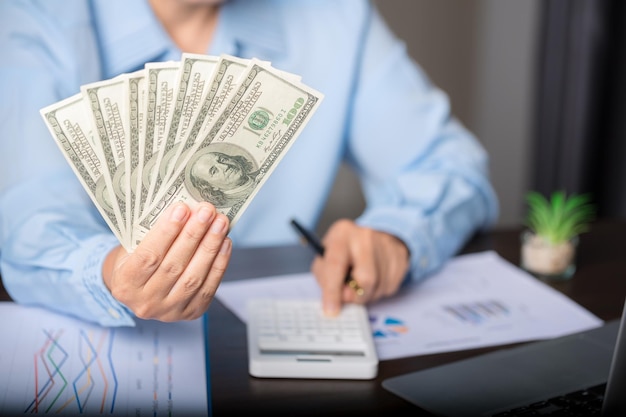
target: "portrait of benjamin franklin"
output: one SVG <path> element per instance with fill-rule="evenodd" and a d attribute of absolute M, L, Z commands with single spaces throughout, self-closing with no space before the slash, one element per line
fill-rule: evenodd
<path fill-rule="evenodd" d="M 198 151 L 191 157 L 185 168 L 185 187 L 196 201 L 208 201 L 218 208 L 231 207 L 237 203 L 245 200 L 254 190 L 256 186 L 256 179 L 258 172 L 258 167 L 252 155 L 246 150 L 238 145 L 227 143 L 217 143 L 209 145 L 205 148 Z"/>

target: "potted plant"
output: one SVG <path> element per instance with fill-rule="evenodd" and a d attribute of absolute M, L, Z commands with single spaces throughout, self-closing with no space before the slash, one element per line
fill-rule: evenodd
<path fill-rule="evenodd" d="M 575 257 L 580 234 L 588 231 L 590 224 L 595 218 L 595 207 L 591 202 L 590 194 L 572 194 L 568 195 L 563 191 L 553 192 L 549 199 L 537 192 L 530 191 L 526 196 L 529 210 L 524 224 L 527 228 L 522 234 L 521 264 L 523 268 L 541 278 L 556 279 L 569 279 L 575 271 Z"/>

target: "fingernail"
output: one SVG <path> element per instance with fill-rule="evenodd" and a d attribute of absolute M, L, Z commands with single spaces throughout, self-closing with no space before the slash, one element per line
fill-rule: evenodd
<path fill-rule="evenodd" d="M 207 223 L 209 222 L 211 218 L 212 212 L 209 208 L 205 207 L 201 207 L 197 214 L 197 216 L 198 220 L 202 223 Z"/>
<path fill-rule="evenodd" d="M 222 254 L 226 254 L 230 251 L 231 245 L 231 240 L 227 238 L 227 239 L 224 240 L 221 246 L 219 253 Z"/>
<path fill-rule="evenodd" d="M 325 315 L 330 317 L 334 317 L 338 315 L 339 313 L 339 306 L 333 303 L 329 303 L 325 302 L 323 306 L 323 310 Z"/>
<path fill-rule="evenodd" d="M 171 215 L 171 219 L 176 222 L 179 222 L 183 220 L 186 214 L 186 209 L 182 204 L 178 204 L 180 205 L 175 206 L 174 210 L 173 210 Z"/>
<path fill-rule="evenodd" d="M 215 219 L 210 229 L 211 233 L 218 234 L 219 234 L 224 230 L 226 223 L 222 217 L 217 217 L 219 218 Z"/>

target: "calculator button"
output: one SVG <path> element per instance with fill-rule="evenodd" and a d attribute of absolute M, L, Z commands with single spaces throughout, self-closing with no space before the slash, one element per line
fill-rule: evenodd
<path fill-rule="evenodd" d="M 357 341 L 351 341 L 339 340 L 335 337 L 334 340 L 325 339 L 319 336 L 306 338 L 300 337 L 268 337 L 264 336 L 259 338 L 259 348 L 263 351 L 286 352 L 301 352 L 305 353 L 320 352 L 354 353 L 363 352 L 366 348 L 365 343 Z"/>

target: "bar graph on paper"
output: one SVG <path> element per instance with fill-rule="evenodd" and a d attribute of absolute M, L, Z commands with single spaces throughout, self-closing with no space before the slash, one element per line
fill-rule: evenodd
<path fill-rule="evenodd" d="M 38 414 L 75 415 L 165 416 L 188 415 L 191 410 L 196 415 L 208 415 L 204 336 L 201 320 L 172 324 L 139 320 L 135 328 L 104 328 L 41 310 L 18 306 L 12 303 L 0 303 L 0 314 L 3 318 L 0 329 L 3 335 L 0 341 L 0 415 Z"/>
<path fill-rule="evenodd" d="M 423 320 L 435 320 L 441 325 L 449 327 L 454 326 L 486 326 L 495 325 L 502 326 L 508 320 L 515 320 L 514 314 L 523 314 L 519 312 L 514 312 L 506 303 L 493 299 L 468 302 L 443 304 L 429 311 L 423 313 Z M 400 337 L 409 332 L 409 326 L 402 318 L 393 316 L 374 314 L 370 314 L 370 322 L 375 340 L 385 343 L 382 339 Z"/>
<path fill-rule="evenodd" d="M 369 308 L 372 326 L 379 358 L 391 359 L 416 354 L 430 354 L 555 337 L 598 326 L 603 322 L 563 295 L 491 252 L 459 256 L 431 279 L 405 287 L 403 291 L 392 298 L 378 302 Z"/>
<path fill-rule="evenodd" d="M 468 324 L 477 325 L 494 322 L 507 317 L 511 315 L 511 310 L 503 303 L 497 300 L 486 300 L 467 303 L 453 304 L 443 306 L 444 312 L 449 314 L 454 319 L 463 324 Z"/>

